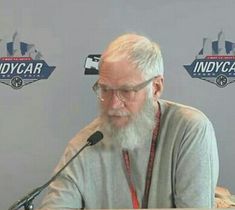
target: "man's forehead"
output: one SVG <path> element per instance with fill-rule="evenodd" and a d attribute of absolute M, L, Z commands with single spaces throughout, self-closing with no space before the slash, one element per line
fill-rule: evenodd
<path fill-rule="evenodd" d="M 120 71 L 119 74 L 113 73 L 115 74 L 111 73 L 113 71 L 109 71 L 105 72 L 104 73 L 99 75 L 99 83 L 114 87 L 124 86 L 135 85 L 143 81 L 143 78 L 141 73 L 137 70 L 135 71 L 137 72 L 130 74 L 125 74 Z"/>
<path fill-rule="evenodd" d="M 99 80 L 101 81 L 110 82 L 120 82 L 118 81 L 124 82 L 138 81 L 142 81 L 143 79 L 143 77 L 142 72 L 141 72 L 129 61 L 125 59 L 120 60 L 115 62 L 106 62 L 102 63 L 100 70 L 99 76 Z"/>

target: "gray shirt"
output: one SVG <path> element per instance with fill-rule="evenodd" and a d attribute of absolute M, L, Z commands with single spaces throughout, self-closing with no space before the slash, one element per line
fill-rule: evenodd
<path fill-rule="evenodd" d="M 191 107 L 186 106 L 167 101 L 160 100 L 161 113 L 160 130 L 158 140 L 149 197 L 148 208 L 170 208 L 174 207 L 183 208 L 191 207 L 198 208 L 210 208 L 214 206 L 214 197 L 218 174 L 218 157 L 216 140 L 213 127 L 211 123 L 203 113 Z M 44 209 L 52 209 L 107 208 L 133 208 L 128 183 L 126 178 L 122 155 L 122 149 L 104 135 L 104 139 L 96 145 L 86 148 L 63 172 L 50 186 L 48 193 L 44 199 L 41 208 Z M 132 178 L 135 186 L 140 205 L 144 194 L 146 172 L 151 141 L 151 138 L 143 147 L 129 152 L 130 158 Z M 85 144 L 88 137 L 97 130 L 100 130 L 100 119 L 98 118 L 91 123 L 77 134 L 69 143 L 61 160 L 56 169 L 58 170 Z"/>

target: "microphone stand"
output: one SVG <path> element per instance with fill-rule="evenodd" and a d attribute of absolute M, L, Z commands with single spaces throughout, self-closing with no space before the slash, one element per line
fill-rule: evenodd
<path fill-rule="evenodd" d="M 29 193 L 24 197 L 21 199 L 16 201 L 8 210 L 17 210 L 23 206 L 25 210 L 33 210 L 34 208 L 33 200 L 34 200 L 36 196 L 37 196 L 53 181 L 54 181 L 61 172 L 62 171 L 63 171 L 66 166 L 72 162 L 72 160 L 78 156 L 78 154 L 88 146 L 90 146 L 94 144 L 93 142 L 89 141 L 71 158 L 50 180 L 41 186 L 37 188 L 36 188 Z"/>

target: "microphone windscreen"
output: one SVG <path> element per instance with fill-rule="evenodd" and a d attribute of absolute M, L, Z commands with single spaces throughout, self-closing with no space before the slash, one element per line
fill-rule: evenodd
<path fill-rule="evenodd" d="M 88 139 L 87 142 L 90 144 L 88 145 L 93 145 L 97 143 L 102 139 L 103 139 L 103 135 L 102 132 L 98 131 L 97 131 L 91 135 Z"/>

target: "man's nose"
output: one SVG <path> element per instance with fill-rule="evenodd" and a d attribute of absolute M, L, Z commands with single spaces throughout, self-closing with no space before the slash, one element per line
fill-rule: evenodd
<path fill-rule="evenodd" d="M 123 107 L 124 105 L 123 101 L 122 101 L 118 95 L 118 92 L 117 91 L 113 91 L 110 101 L 110 104 L 111 108 L 115 109 Z"/>

